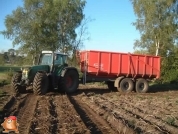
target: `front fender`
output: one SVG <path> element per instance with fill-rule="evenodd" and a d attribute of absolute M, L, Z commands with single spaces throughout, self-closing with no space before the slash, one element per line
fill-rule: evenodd
<path fill-rule="evenodd" d="M 61 75 L 63 78 L 65 74 L 68 70 L 75 70 L 78 74 L 78 70 L 74 67 L 66 67 L 62 70 Z"/>

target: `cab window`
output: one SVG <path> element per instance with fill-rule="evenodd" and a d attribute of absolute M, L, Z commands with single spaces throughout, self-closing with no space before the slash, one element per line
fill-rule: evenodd
<path fill-rule="evenodd" d="M 62 55 L 56 55 L 56 57 L 54 61 L 54 64 L 58 64 L 62 65 L 63 63 L 63 59 Z"/>
<path fill-rule="evenodd" d="M 40 65 L 46 65 L 47 64 L 48 65 L 52 64 L 52 54 L 42 54 L 41 58 L 40 59 Z"/>

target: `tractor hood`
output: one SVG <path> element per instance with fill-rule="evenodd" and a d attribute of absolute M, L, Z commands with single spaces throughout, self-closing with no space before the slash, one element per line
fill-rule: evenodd
<path fill-rule="evenodd" d="M 46 71 L 48 74 L 50 71 L 50 66 L 48 65 L 35 65 L 37 66 L 33 66 L 29 68 L 28 74 L 28 78 L 30 81 L 34 81 L 33 80 L 35 76 L 38 71 Z"/>

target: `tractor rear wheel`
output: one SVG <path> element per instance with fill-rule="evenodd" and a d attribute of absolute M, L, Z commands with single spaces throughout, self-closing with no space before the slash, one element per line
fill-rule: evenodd
<path fill-rule="evenodd" d="M 68 93 L 72 93 L 76 92 L 79 84 L 79 76 L 77 71 L 75 70 L 69 70 L 65 73 L 64 77 L 61 77 L 59 82 L 59 86 L 58 86 L 61 91 Z"/>
<path fill-rule="evenodd" d="M 133 81 L 129 78 L 125 78 L 121 80 L 120 85 L 118 88 L 119 91 L 124 93 L 128 93 L 132 91 L 134 87 Z"/>
<path fill-rule="evenodd" d="M 33 87 L 34 94 L 38 95 L 42 95 L 46 94 L 47 90 L 48 90 L 49 82 L 48 78 L 46 74 L 47 73 L 41 72 L 37 72 L 34 78 Z"/>
<path fill-rule="evenodd" d="M 22 77 L 22 73 L 17 72 L 17 73 L 14 74 L 11 80 L 11 87 L 12 89 L 16 94 L 24 92 L 26 90 L 19 84 L 21 81 Z"/>
<path fill-rule="evenodd" d="M 117 87 L 114 86 L 114 82 L 112 81 L 107 81 L 107 85 L 109 90 L 116 91 L 117 91 Z"/>

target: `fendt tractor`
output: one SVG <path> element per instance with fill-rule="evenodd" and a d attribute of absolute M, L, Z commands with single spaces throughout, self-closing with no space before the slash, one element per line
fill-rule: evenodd
<path fill-rule="evenodd" d="M 47 91 L 52 90 L 58 90 L 63 91 L 67 93 L 71 93 L 76 91 L 78 87 L 79 83 L 79 75 L 77 69 L 73 67 L 68 67 L 68 66 L 67 62 L 66 64 L 67 56 L 68 55 L 57 52 L 49 51 L 42 51 L 42 52 L 39 57 L 38 63 L 39 64 L 34 66 L 27 68 L 29 69 L 24 68 L 24 69 L 20 71 L 16 71 L 16 72 L 12 78 L 12 82 L 11 83 L 13 90 L 17 93 L 22 93 L 26 91 L 26 89 L 33 89 L 34 94 L 40 95 L 44 95 Z"/>
<path fill-rule="evenodd" d="M 12 79 L 12 87 L 16 93 L 22 93 L 27 89 L 31 87 L 34 93 L 38 95 L 42 95 L 51 90 L 55 90 L 70 93 L 76 92 L 78 87 L 79 83 L 83 83 L 83 84 L 91 82 L 105 82 L 108 86 L 109 89 L 114 90 L 116 89 L 121 92 L 126 93 L 132 92 L 135 88 L 136 93 L 145 93 L 148 91 L 149 87 L 148 81 L 155 79 L 160 79 L 160 57 L 156 56 L 136 54 L 125 53 L 115 52 L 99 51 L 93 50 L 88 50 L 86 51 L 81 51 L 76 54 L 78 60 L 80 65 L 80 70 L 83 74 L 81 78 L 79 78 L 79 73 L 75 67 L 69 67 L 66 61 L 67 59 L 67 55 L 61 53 L 49 51 L 42 51 L 41 56 L 40 54 L 38 65 L 30 67 L 27 72 L 24 70 L 16 72 Z"/>

